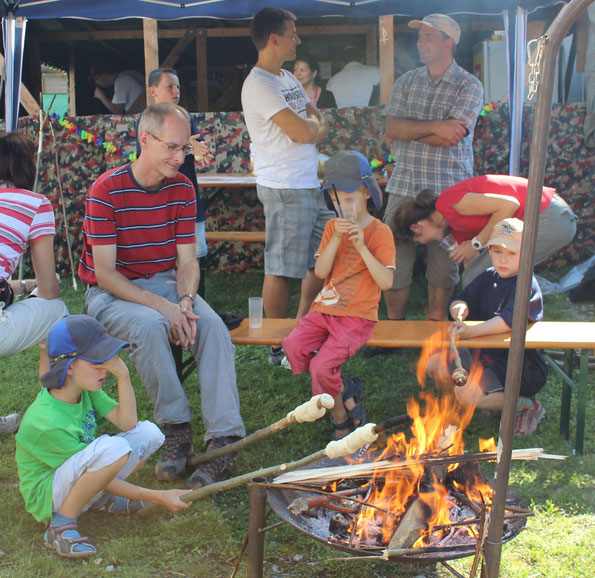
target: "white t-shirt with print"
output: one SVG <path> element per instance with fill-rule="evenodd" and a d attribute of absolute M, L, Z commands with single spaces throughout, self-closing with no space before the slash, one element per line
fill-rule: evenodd
<path fill-rule="evenodd" d="M 317 176 L 317 153 L 315 145 L 293 142 L 279 126 L 270 118 L 289 106 L 303 118 L 307 117 L 306 106 L 310 101 L 301 84 L 292 73 L 282 69 L 279 76 L 255 66 L 246 79 L 242 88 L 242 103 L 245 120 L 255 153 L 254 173 L 258 184 L 277 189 L 319 188 L 319 182 Z"/>

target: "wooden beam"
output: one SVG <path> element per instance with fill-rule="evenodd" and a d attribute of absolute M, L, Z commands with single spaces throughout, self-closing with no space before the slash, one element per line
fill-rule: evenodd
<path fill-rule="evenodd" d="M 379 44 L 380 66 L 380 104 L 384 105 L 389 101 L 394 81 L 394 21 L 392 15 L 379 16 Z"/>
<path fill-rule="evenodd" d="M 206 29 L 202 28 L 198 28 L 196 31 L 196 55 L 197 89 L 197 112 L 206 112 L 208 108 L 207 65 L 207 38 Z"/>
<path fill-rule="evenodd" d="M 194 40 L 195 36 L 195 32 L 193 29 L 189 29 L 183 37 L 178 41 L 176 45 L 162 62 L 159 68 L 173 68 L 180 57 L 190 43 Z"/>
<path fill-rule="evenodd" d="M 40 111 L 40 105 L 32 95 L 25 85 L 21 83 L 21 104 L 30 115 L 38 115 Z M 5 64 L 4 56 L 0 53 L 0 69 L 4 70 L 4 62 Z"/>
<path fill-rule="evenodd" d="M 74 48 L 70 46 L 69 53 L 68 85 L 68 112 L 69 116 L 76 116 L 76 91 L 75 68 Z"/>
<path fill-rule="evenodd" d="M 157 20 L 148 18 L 143 18 L 144 59 L 145 61 L 145 87 L 147 84 L 147 80 L 150 73 L 154 70 L 159 67 L 158 42 Z M 150 95 L 148 91 L 146 91 L 146 102 L 147 106 L 153 103 L 153 99 Z"/>

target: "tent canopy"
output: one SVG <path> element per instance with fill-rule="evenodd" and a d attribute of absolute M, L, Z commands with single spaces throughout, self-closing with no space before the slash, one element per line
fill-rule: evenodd
<path fill-rule="evenodd" d="M 288 9 L 301 18 L 336 16 L 367 18 L 387 14 L 407 16 L 418 16 L 435 12 L 452 14 L 501 14 L 504 9 L 515 9 L 518 5 L 530 12 L 540 8 L 563 2 L 563 0 L 419 0 L 415 2 L 408 0 L 224 0 L 190 0 L 183 2 L 171 0 L 0 0 L 0 17 L 9 13 L 30 19 L 75 18 L 98 20 L 112 20 L 135 17 L 144 17 L 164 20 L 186 18 L 205 18 L 236 19 L 249 18 L 262 7 L 271 6 Z"/>

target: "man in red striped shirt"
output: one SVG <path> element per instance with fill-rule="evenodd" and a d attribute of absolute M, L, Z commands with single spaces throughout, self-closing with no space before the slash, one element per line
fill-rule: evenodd
<path fill-rule="evenodd" d="M 138 128 L 141 153 L 137 161 L 106 172 L 93 184 L 87 196 L 83 234 L 84 247 L 78 275 L 88 284 L 85 311 L 103 324 L 110 334 L 131 343 L 130 356 L 155 405 L 154 416 L 166 436 L 163 453 L 156 467 L 157 479 L 165 480 L 183 477 L 192 444 L 189 404 L 177 374 L 170 344 L 179 345 L 191 352 L 197 363 L 207 450 L 231 443 L 246 434 L 240 414 L 234 361 L 235 350 L 225 325 L 204 300 L 196 295 L 200 274 L 195 252 L 195 236 L 196 198 L 190 181 L 178 171 L 186 154 L 191 154 L 189 117 L 185 109 L 170 103 L 151 105 L 145 110 Z M 193 488 L 224 479 L 233 463 L 233 458 L 221 457 L 198 468 L 187 481 Z"/>

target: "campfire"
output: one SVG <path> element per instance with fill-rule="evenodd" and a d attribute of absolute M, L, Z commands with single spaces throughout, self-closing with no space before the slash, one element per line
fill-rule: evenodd
<path fill-rule="evenodd" d="M 479 440 L 480 453 L 472 454 L 464 453 L 463 433 L 473 415 L 474 407 L 461 407 L 454 398 L 451 387 L 438 396 L 422 389 L 418 402 L 412 398 L 408 401 L 407 412 L 411 422 L 411 436 L 402 432 L 387 436 L 353 461 L 324 459 L 310 470 L 299 470 L 278 476 L 267 490 L 269 503 L 279 515 L 305 533 L 351 553 L 417 560 L 421 558 L 444 559 L 472 555 L 483 541 L 489 516 L 493 490 L 479 465 L 482 460 L 495 460 L 495 440 Z M 519 499 L 509 492 L 503 540 L 508 540 L 520 531 L 531 511 L 523 509 Z M 541 450 L 518 450 L 516 458 L 527 459 L 537 457 Z M 473 368 L 469 375 L 469 381 L 476 380 L 481 368 Z M 420 366 L 425 368 L 425 358 L 422 354 Z M 426 373 L 420 369 L 419 378 Z"/>

